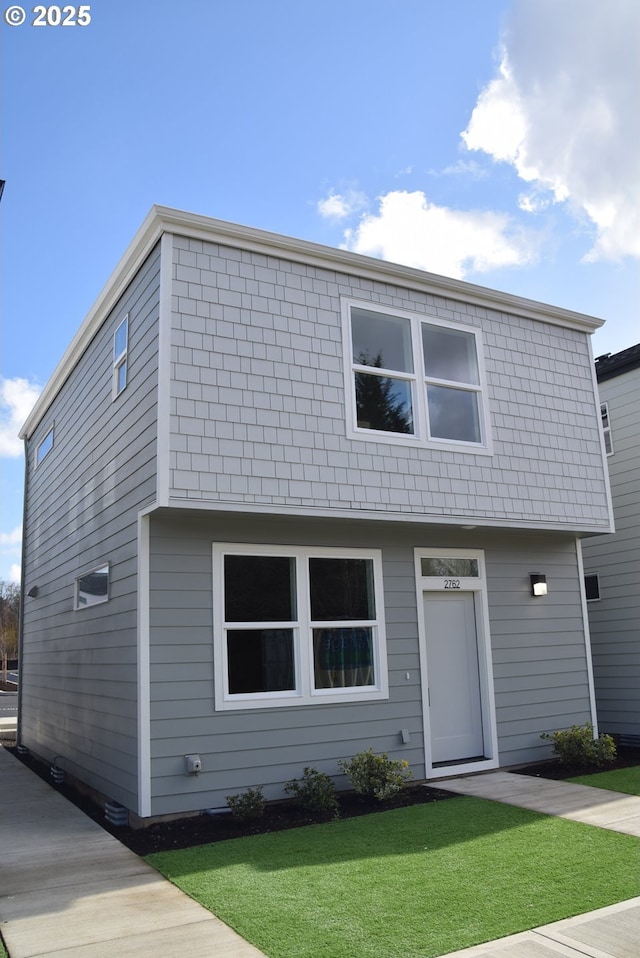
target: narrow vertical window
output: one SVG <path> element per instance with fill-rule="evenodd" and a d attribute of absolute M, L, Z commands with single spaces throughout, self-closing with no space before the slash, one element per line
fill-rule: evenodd
<path fill-rule="evenodd" d="M 128 314 L 117 328 L 114 334 L 113 345 L 113 395 L 115 399 L 125 388 L 127 384 L 128 362 Z"/>
<path fill-rule="evenodd" d="M 40 464 L 52 449 L 54 444 L 54 427 L 52 426 L 41 441 L 36 448 L 35 461 L 36 468 Z"/>
<path fill-rule="evenodd" d="M 600 409 L 605 448 L 607 456 L 613 455 L 613 449 L 611 429 L 607 402 L 601 404 Z"/>
<path fill-rule="evenodd" d="M 585 574 L 584 578 L 586 598 L 587 601 L 595 601 L 600 599 L 599 577 L 597 573 L 592 573 L 590 574 Z"/>

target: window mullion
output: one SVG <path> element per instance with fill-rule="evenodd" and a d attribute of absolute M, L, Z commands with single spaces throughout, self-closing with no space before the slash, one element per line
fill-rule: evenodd
<path fill-rule="evenodd" d="M 313 672 L 312 633 L 310 625 L 310 594 L 309 555 L 305 554 L 296 558 L 296 580 L 297 586 L 298 620 L 296 655 L 297 680 L 301 696 L 310 697 L 313 686 Z"/>

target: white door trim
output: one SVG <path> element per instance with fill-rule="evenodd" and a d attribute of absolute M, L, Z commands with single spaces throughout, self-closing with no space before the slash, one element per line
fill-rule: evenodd
<path fill-rule="evenodd" d="M 495 768 L 499 765 L 494 686 L 484 555 L 484 550 L 441 549 L 415 548 L 414 552 L 417 596 L 418 622 L 420 653 L 425 753 L 425 778 L 432 779 Z M 480 761 L 433 766 L 428 695 L 429 679 L 423 594 L 434 591 L 454 593 L 458 591 L 473 592 L 476 616 L 480 689 L 484 739 L 484 758 Z M 423 576 L 421 560 L 428 557 L 441 558 L 468 558 L 477 560 L 478 576 Z"/>

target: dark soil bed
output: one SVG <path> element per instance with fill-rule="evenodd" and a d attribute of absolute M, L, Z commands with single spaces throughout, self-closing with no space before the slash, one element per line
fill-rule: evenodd
<path fill-rule="evenodd" d="M 239 822 L 230 814 L 203 814 L 156 824 L 136 829 L 112 825 L 106 820 L 104 807 L 82 793 L 70 782 L 54 785 L 51 779 L 49 767 L 29 753 L 19 754 L 15 748 L 8 748 L 11 753 L 106 830 L 137 854 L 143 856 L 154 852 L 182 848 L 246 836 L 283 830 L 330 820 L 329 816 L 320 814 L 314 816 L 304 812 L 292 802 L 268 803 L 262 818 L 251 822 Z M 410 805 L 430 803 L 455 797 L 454 793 L 431 785 L 411 784 L 389 802 L 368 801 L 352 792 L 339 793 L 340 818 L 350 818 Z M 514 770 L 521 774 L 560 779 L 588 773 L 594 769 L 562 767 L 556 760 Z M 640 763 L 640 749 L 620 747 L 614 767 L 626 767 Z"/>

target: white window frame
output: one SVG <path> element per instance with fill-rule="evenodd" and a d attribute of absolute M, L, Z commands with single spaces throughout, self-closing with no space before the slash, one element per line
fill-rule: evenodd
<path fill-rule="evenodd" d="M 367 701 L 389 698 L 381 550 L 262 545 L 235 543 L 213 543 L 214 658 L 215 678 L 215 707 L 217 711 L 321 704 L 327 702 L 348 702 Z M 224 559 L 226 555 L 255 555 L 294 558 L 296 572 L 297 620 L 293 626 L 287 625 L 293 632 L 296 689 L 289 691 L 231 694 L 228 689 L 227 646 L 227 625 L 224 620 Z M 310 616 L 309 585 L 309 559 L 317 557 L 367 559 L 372 560 L 376 618 L 366 623 L 372 626 L 375 685 L 337 689 L 314 689 L 313 627 Z M 349 620 L 340 624 L 357 627 L 363 623 Z M 261 622 L 255 625 L 263 628 L 266 623 Z M 278 628 L 278 622 L 270 624 Z"/>
<path fill-rule="evenodd" d="M 607 401 L 600 402 L 600 413 L 604 442 L 604 446 L 607 457 L 614 455 L 610 415 Z M 606 419 L 606 426 L 605 423 L 605 417 Z"/>
<path fill-rule="evenodd" d="M 35 468 L 38 468 L 53 449 L 55 444 L 55 426 L 52 424 L 45 434 L 43 438 L 36 447 L 35 456 Z M 44 446 L 50 441 L 50 442 L 42 452 Z"/>
<path fill-rule="evenodd" d="M 345 362 L 344 367 L 347 420 L 347 436 L 352 439 L 451 451 L 456 449 L 477 454 L 492 455 L 492 440 L 489 422 L 488 398 L 482 332 L 474 327 L 445 321 L 428 314 L 416 313 L 349 298 L 342 298 L 342 327 Z M 411 322 L 411 343 L 414 369 L 412 373 L 362 366 L 354 361 L 351 328 L 351 308 L 375 312 L 394 318 L 405 318 Z M 391 377 L 409 382 L 411 390 L 414 425 L 414 434 L 388 432 L 357 426 L 355 376 L 357 372 Z M 426 376 L 421 330 L 423 324 L 473 335 L 475 342 L 479 384 L 472 384 L 441 380 Z M 430 435 L 427 396 L 427 385 L 441 386 L 475 393 L 478 398 L 478 415 L 481 438 L 479 444 L 463 440 L 435 438 Z"/>
<path fill-rule="evenodd" d="M 109 601 L 111 581 L 110 566 L 110 562 L 103 562 L 83 572 L 74 579 L 74 611 L 83 611 L 91 608 L 97 605 L 103 604 Z M 105 595 L 94 598 L 92 601 L 81 603 L 79 599 L 80 589 L 80 581 L 95 572 L 99 572 L 106 569 L 107 576 L 107 591 Z"/>
<path fill-rule="evenodd" d="M 129 315 L 128 313 L 118 325 L 113 336 L 113 364 L 112 397 L 114 401 L 125 389 L 128 383 L 128 349 Z M 125 344 L 123 349 L 116 353 L 116 345 L 119 333 L 123 326 L 125 326 Z M 120 374 L 122 369 L 124 369 L 124 383 L 120 386 Z"/>

